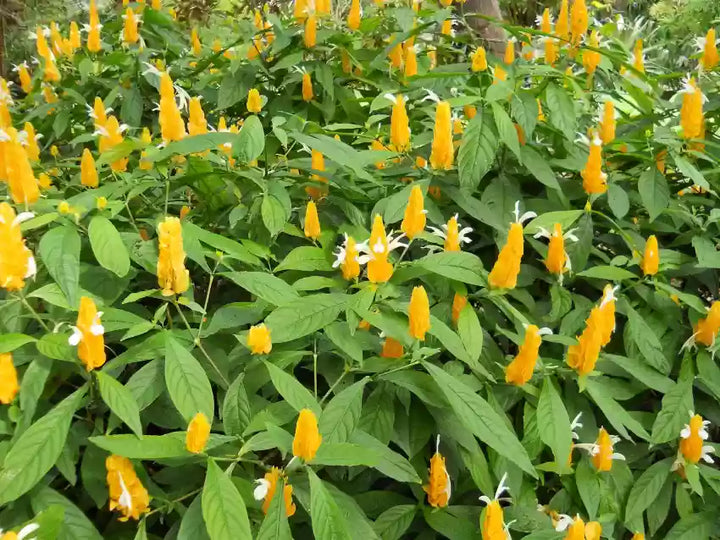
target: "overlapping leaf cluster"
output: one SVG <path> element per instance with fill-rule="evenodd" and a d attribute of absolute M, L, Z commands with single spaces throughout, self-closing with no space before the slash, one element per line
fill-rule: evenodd
<path fill-rule="evenodd" d="M 660 69 L 644 36 L 611 20 L 589 30 L 577 0 L 555 26 L 547 17 L 537 29 L 506 27 L 510 40 L 504 57 L 482 51 L 463 4 L 403 3 L 352 4 L 349 20 L 324 6 L 299 1 L 294 13 L 262 11 L 209 28 L 189 29 L 157 1 L 133 3 L 92 20 L 78 47 L 68 27 L 47 36 L 52 49 L 2 94 L 0 154 L 25 149 L 33 174 L 4 161 L 9 203 L 0 226 L 0 274 L 5 277 L 0 323 L 0 477 L 0 526 L 7 531 L 34 522 L 38 538 L 480 538 L 532 538 L 659 538 L 705 538 L 717 535 L 720 474 L 708 461 L 718 433 L 702 421 L 720 422 L 720 371 L 713 355 L 720 316 L 707 309 L 718 295 L 718 210 L 717 73 L 705 55 L 692 81 Z M 390 118 L 402 98 L 407 108 L 410 142 L 399 146 Z M 685 96 L 701 93 L 702 118 L 685 111 Z M 347 259 L 349 235 L 357 242 L 358 261 Z M 564 237 L 564 246 L 541 238 L 544 231 Z M 31 154 L 32 128 L 39 135 L 37 160 Z M 37 202 L 26 194 L 34 181 L 41 191 Z M 444 238 L 454 226 L 460 228 L 457 244 Z M 517 213 L 537 214 L 523 229 Z M 508 488 L 509 502 L 495 493 L 498 483 Z M 369 267 L 384 252 L 380 274 Z M 18 248 L 18 227 L 30 252 Z M 402 219 L 408 238 L 397 244 Z M 195 126 L 172 124 L 178 114 Z M 703 130 L 689 136 L 688 121 Z M 115 126 L 98 119 L 113 114 Z"/>

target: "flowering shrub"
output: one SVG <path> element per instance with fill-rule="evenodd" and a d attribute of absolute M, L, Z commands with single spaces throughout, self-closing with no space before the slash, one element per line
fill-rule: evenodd
<path fill-rule="evenodd" d="M 0 204 L 0 404 L 0 526 L 21 538 L 402 538 L 498 539 L 717 538 L 720 473 L 712 466 L 716 423 L 720 420 L 720 369 L 714 360 L 720 324 L 717 192 L 717 52 L 713 29 L 701 41 L 693 74 L 662 73 L 652 59 L 655 45 L 616 22 L 596 23 L 583 0 L 563 1 L 555 18 L 546 10 L 535 29 L 513 27 L 502 59 L 486 52 L 469 30 L 463 4 L 352 2 L 342 19 L 332 15 L 329 0 L 298 0 L 286 14 L 263 11 L 217 28 L 185 28 L 158 1 L 130 3 L 101 17 L 91 1 L 87 20 L 35 30 L 36 62 L 17 65 L 15 82 L 0 86 L 0 172 L 9 200 Z"/>

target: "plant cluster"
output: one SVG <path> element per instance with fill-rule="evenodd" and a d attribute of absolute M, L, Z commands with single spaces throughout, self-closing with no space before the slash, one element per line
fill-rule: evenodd
<path fill-rule="evenodd" d="M 0 80 L 0 251 L 0 523 L 3 540 L 40 538 L 383 539 L 448 537 L 452 540 L 711 538 L 720 530 L 720 473 L 712 464 L 720 412 L 720 369 L 714 360 L 720 326 L 718 227 L 718 55 L 714 28 L 700 39 L 691 74 L 665 72 L 652 53 L 660 48 L 618 19 L 596 26 L 584 0 L 563 0 L 556 15 L 545 9 L 535 28 L 505 26 L 510 36 L 501 59 L 489 54 L 469 29 L 463 3 L 352 1 L 347 14 L 335 15 L 330 0 L 297 0 L 289 11 L 264 11 L 211 28 L 188 27 L 158 0 L 127 3 L 101 16 L 91 0 L 87 20 L 37 27 L 32 36 L 36 61 L 17 64 L 13 82 Z"/>

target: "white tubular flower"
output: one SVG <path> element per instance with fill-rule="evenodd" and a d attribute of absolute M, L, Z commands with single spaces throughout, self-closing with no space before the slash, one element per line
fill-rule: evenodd
<path fill-rule="evenodd" d="M 26 273 L 24 277 L 27 279 L 28 278 L 32 278 L 36 275 L 37 271 L 36 260 L 35 262 L 34 256 L 30 255 L 27 260 L 27 268 Z"/>
<path fill-rule="evenodd" d="M 504 484 L 507 478 L 507 472 L 502 477 L 499 483 L 494 495 L 494 499 L 491 500 L 488 496 L 484 495 L 479 497 L 479 500 L 489 505 L 493 500 L 498 501 L 511 501 L 512 499 L 508 497 L 501 497 L 502 493 L 509 492 L 509 487 Z"/>
<path fill-rule="evenodd" d="M 534 211 L 527 211 L 520 215 L 519 212 L 519 199 L 515 204 L 514 214 L 516 223 L 523 223 L 538 216 Z"/>
<path fill-rule="evenodd" d="M 79 328 L 75 326 L 70 326 L 73 330 L 73 334 L 68 338 L 68 344 L 71 346 L 78 346 L 79 344 L 82 339 L 83 335 Z"/>
<path fill-rule="evenodd" d="M 583 425 L 580 421 L 583 412 L 579 412 L 573 420 L 570 427 L 572 432 L 572 436 L 573 440 L 577 440 L 579 437 L 575 430 L 583 427 Z"/>
<path fill-rule="evenodd" d="M 608 302 L 617 300 L 615 294 L 621 286 L 617 285 L 604 291 L 603 297 L 600 304 L 600 308 L 604 307 Z"/>
<path fill-rule="evenodd" d="M 122 475 L 119 471 L 118 473 L 118 477 L 121 487 L 122 492 L 118 500 L 120 506 L 128 509 L 128 511 L 132 511 L 132 497 L 124 482 Z"/>
<path fill-rule="evenodd" d="M 259 501 L 265 499 L 269 490 L 270 486 L 270 482 L 264 478 L 260 478 L 255 480 L 255 484 L 257 484 L 253 491 L 253 495 L 254 499 Z"/>
<path fill-rule="evenodd" d="M 26 211 L 18 214 L 13 221 L 12 225 L 14 226 L 18 225 L 35 217 L 35 214 L 32 212 Z"/>
<path fill-rule="evenodd" d="M 573 524 L 574 518 L 566 514 L 560 514 L 558 518 L 557 523 L 555 526 L 555 531 L 560 532 L 566 531 L 568 527 Z"/>
<path fill-rule="evenodd" d="M 31 524 L 26 525 L 20 529 L 16 535 L 17 540 L 35 540 L 36 537 L 28 538 L 29 535 L 33 533 L 39 529 L 39 524 L 33 523 L 29 523 Z M 0 537 L 4 538 L 4 532 L 1 528 L 0 531 Z M 12 534 L 10 533 L 5 533 L 6 534 Z"/>

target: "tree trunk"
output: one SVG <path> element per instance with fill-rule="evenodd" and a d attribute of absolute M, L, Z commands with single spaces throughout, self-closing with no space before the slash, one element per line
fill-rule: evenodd
<path fill-rule="evenodd" d="M 503 29 L 494 23 L 478 17 L 474 17 L 469 20 L 471 25 L 480 35 L 483 39 L 487 40 L 489 50 L 498 55 L 503 53 L 505 46 L 505 33 Z M 502 20 L 502 16 L 499 5 L 498 0 L 467 0 L 465 6 L 466 11 L 473 13 L 478 13 L 498 20 Z"/>

